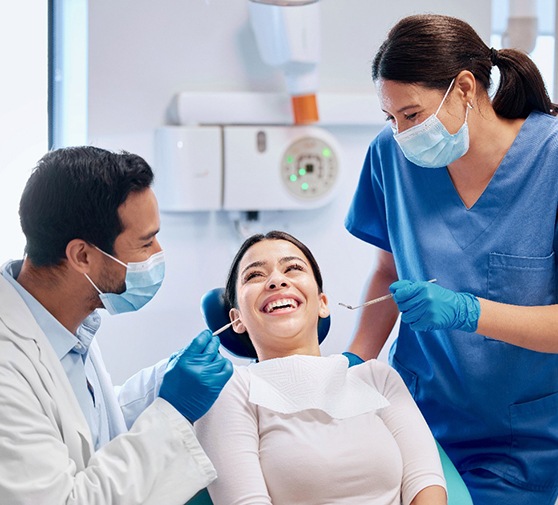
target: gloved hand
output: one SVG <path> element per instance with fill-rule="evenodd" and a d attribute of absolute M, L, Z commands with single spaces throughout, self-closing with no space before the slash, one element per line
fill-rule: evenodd
<path fill-rule="evenodd" d="M 349 363 L 348 366 L 349 367 L 360 364 L 364 363 L 364 360 L 359 356 L 349 351 L 344 351 L 346 352 L 341 353 L 347 358 Z"/>
<path fill-rule="evenodd" d="M 191 343 L 188 347 L 170 357 L 158 395 L 172 405 L 187 419 L 192 423 L 204 415 L 214 403 L 222 389 L 233 373 L 232 363 L 218 352 L 220 340 L 208 330 L 203 330 Z"/>
<path fill-rule="evenodd" d="M 411 329 L 417 331 L 427 331 L 441 329 L 458 329 L 469 332 L 476 331 L 480 314 L 480 304 L 477 298 L 472 294 L 455 292 L 430 282 L 422 281 L 415 282 L 406 280 L 399 280 L 390 285 L 390 290 L 393 294 L 393 298 L 402 314 L 401 320 L 410 325 Z"/>

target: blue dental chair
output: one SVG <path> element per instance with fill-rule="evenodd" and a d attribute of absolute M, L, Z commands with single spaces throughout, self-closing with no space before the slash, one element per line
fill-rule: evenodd
<path fill-rule="evenodd" d="M 228 310 L 224 302 L 224 288 L 216 288 L 209 291 L 202 297 L 200 306 L 203 317 L 209 329 L 214 332 L 230 322 Z M 459 473 L 441 446 L 436 441 L 446 481 L 448 497 L 448 505 L 473 505 L 470 494 Z M 235 356 L 248 359 L 257 360 L 257 354 L 247 334 L 236 334 L 231 327 L 219 334 L 222 345 Z M 206 489 L 203 489 L 185 505 L 213 505 Z M 318 324 L 318 337 L 320 344 L 324 340 L 329 330 L 331 322 L 329 316 L 325 318 L 320 318 Z M 350 352 L 343 352 L 349 361 L 349 367 L 363 362 L 362 358 Z"/>

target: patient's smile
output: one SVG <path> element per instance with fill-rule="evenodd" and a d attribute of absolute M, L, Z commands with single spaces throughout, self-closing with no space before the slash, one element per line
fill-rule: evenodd
<path fill-rule="evenodd" d="M 275 300 L 265 305 L 263 309 L 264 312 L 269 313 L 280 311 L 282 312 L 289 311 L 298 307 L 299 303 L 292 298 L 284 298 Z"/>

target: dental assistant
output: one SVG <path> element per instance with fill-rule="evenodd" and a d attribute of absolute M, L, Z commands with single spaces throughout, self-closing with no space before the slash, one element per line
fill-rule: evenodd
<path fill-rule="evenodd" d="M 401 312 L 399 335 L 391 350 L 390 361 L 403 378 L 436 437 L 461 473 L 475 504 L 554 505 L 558 496 L 558 325 L 556 253 L 558 246 L 558 120 L 538 69 L 525 53 L 512 49 L 496 50 L 487 46 L 469 25 L 458 19 L 436 14 L 405 17 L 393 27 L 373 60 L 372 75 L 389 124 L 371 143 L 345 224 L 351 234 L 379 248 L 378 260 L 365 291 L 366 300 L 393 291 L 394 301 L 363 308 L 350 350 L 366 359 L 377 356 Z M 493 99 L 489 96 L 492 67 L 500 70 L 500 82 Z M 435 277 L 438 284 L 424 282 Z"/>
<path fill-rule="evenodd" d="M 127 153 L 118 154 L 89 146 L 59 149 L 48 153 L 38 162 L 26 185 L 20 203 L 20 221 L 26 238 L 25 259 L 4 264 L 0 277 L 0 499 L 3 505 L 110 505 L 181 505 L 216 478 L 215 470 L 195 437 L 192 424 L 209 409 L 232 374 L 232 364 L 218 353 L 219 340 L 206 331 L 197 336 L 187 348 L 134 376 L 115 392 L 94 337 L 100 323 L 99 307 L 113 315 L 138 310 L 154 296 L 164 279 L 164 256 L 157 239 L 159 220 L 157 201 L 151 188 L 154 173 L 141 157 Z"/>

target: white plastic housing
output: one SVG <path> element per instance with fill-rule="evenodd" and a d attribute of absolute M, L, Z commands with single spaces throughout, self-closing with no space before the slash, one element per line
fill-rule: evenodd
<path fill-rule="evenodd" d="M 170 113 L 176 124 L 189 125 L 199 124 L 242 125 L 286 125 L 291 123 L 290 99 L 287 94 L 266 92 L 180 92 L 175 95 L 170 108 Z M 374 126 L 385 126 L 385 115 L 382 110 L 373 89 L 368 93 L 318 93 L 317 96 L 320 112 L 319 126 L 369 125 Z"/>
<path fill-rule="evenodd" d="M 168 126 L 157 129 L 155 135 L 155 159 L 154 168 L 155 176 L 154 189 L 156 193 L 161 211 L 198 211 L 217 210 L 221 208 L 222 198 L 222 131 L 220 127 L 200 127 Z"/>
<path fill-rule="evenodd" d="M 302 5 L 274 5 L 250 1 L 248 5 L 251 24 L 262 60 L 269 65 L 281 68 L 284 74 L 287 90 L 291 95 L 302 95 L 316 92 L 318 85 L 318 74 L 317 67 L 320 57 L 320 13 L 319 2 Z"/>
<path fill-rule="evenodd" d="M 334 137 L 322 129 L 304 126 L 294 127 L 270 126 L 224 126 L 224 188 L 223 209 L 228 210 L 289 210 L 315 208 L 325 205 L 333 199 L 337 192 L 340 180 L 340 149 Z"/>

